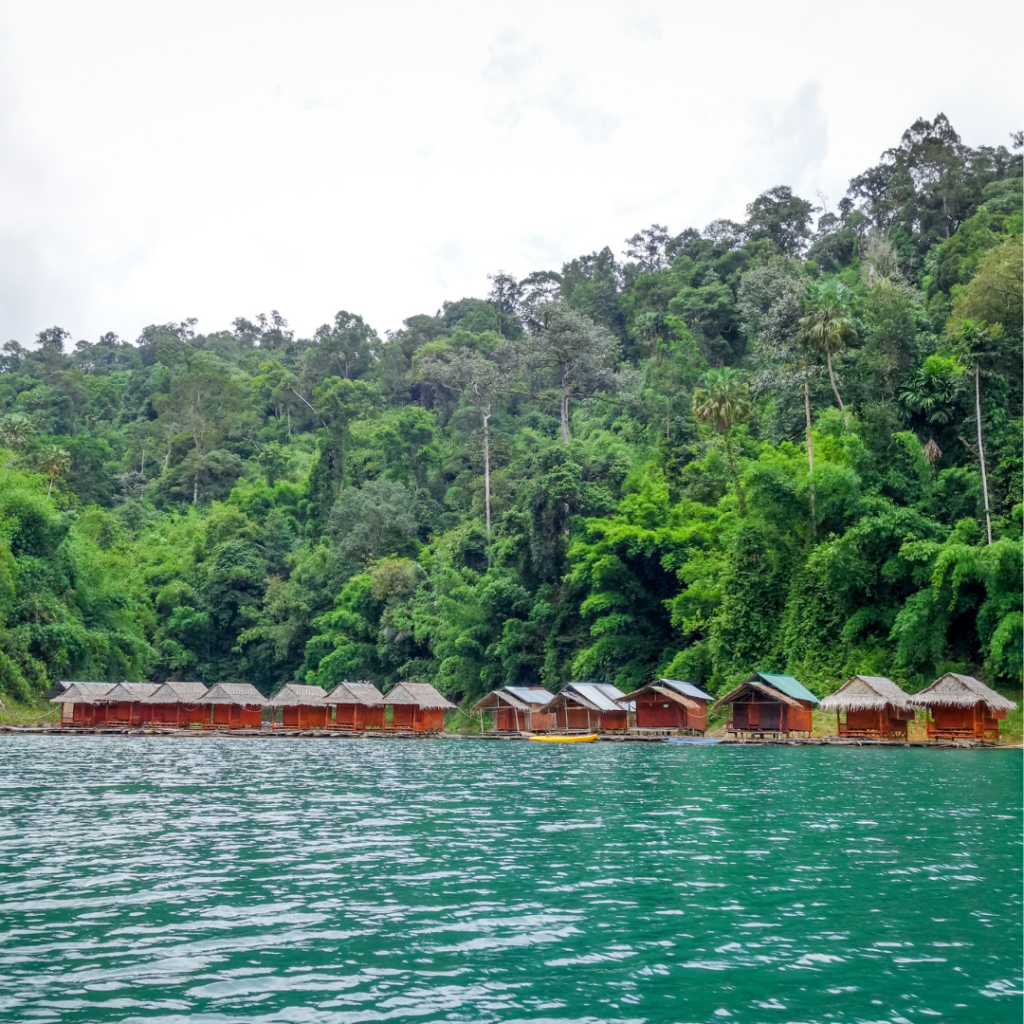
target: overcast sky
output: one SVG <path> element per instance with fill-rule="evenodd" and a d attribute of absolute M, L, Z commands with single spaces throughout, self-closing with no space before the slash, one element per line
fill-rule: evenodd
<path fill-rule="evenodd" d="M 452 2 L 137 2 L 6 0 L 0 11 L 0 338 L 29 343 L 40 329 L 57 324 L 90 341 L 109 329 L 133 340 L 144 325 L 195 316 L 203 332 L 226 328 L 234 318 L 278 309 L 303 336 L 342 308 L 362 314 L 380 333 L 449 299 L 487 293 L 486 274 L 502 269 L 521 277 L 623 239 L 655 220 L 676 232 L 724 216 L 742 220 L 746 203 L 766 188 L 787 183 L 809 199 L 821 190 L 834 206 L 851 176 L 873 164 L 915 118 L 945 111 L 967 144 L 1000 144 L 1022 123 L 1019 47 L 1023 27 L 1020 1 L 960 3 L 863 0 L 857 6 L 788 0 L 722 3 Z"/>

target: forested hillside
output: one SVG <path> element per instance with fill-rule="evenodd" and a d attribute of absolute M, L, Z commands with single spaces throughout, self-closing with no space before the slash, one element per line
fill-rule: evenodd
<path fill-rule="evenodd" d="M 916 123 L 828 209 L 779 186 L 751 200 L 744 223 L 721 220 L 675 233 L 657 224 L 554 269 L 493 275 L 478 298 L 458 298 L 382 337 L 355 312 L 339 311 L 309 338 L 297 338 L 277 311 L 201 335 L 194 321 L 147 326 L 137 339 L 76 340 L 59 326 L 3 347 L 0 371 L 0 693 L 26 699 L 56 679 L 247 679 L 268 693 L 285 681 L 428 679 L 457 701 L 501 684 L 600 679 L 630 690 L 658 672 L 720 690 L 756 669 L 791 672 L 822 694 L 857 672 L 886 675 L 914 689 L 949 667 L 975 670 L 993 685 L 1020 687 L 1022 660 L 1022 146 L 967 148 L 943 116 Z"/>

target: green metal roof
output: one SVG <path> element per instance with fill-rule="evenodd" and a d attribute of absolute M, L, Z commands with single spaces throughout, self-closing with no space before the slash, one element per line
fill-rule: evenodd
<path fill-rule="evenodd" d="M 819 704 L 819 699 L 807 689 L 794 677 L 787 675 L 779 675 L 760 672 L 755 672 L 747 682 L 759 679 L 789 696 L 798 700 L 808 701 L 814 704 Z"/>

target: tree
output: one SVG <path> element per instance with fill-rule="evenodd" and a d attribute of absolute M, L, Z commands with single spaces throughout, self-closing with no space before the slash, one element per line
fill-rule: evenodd
<path fill-rule="evenodd" d="M 992 546 L 993 540 L 987 475 L 983 442 L 980 381 L 981 373 L 981 363 L 991 356 L 991 336 L 989 331 L 970 320 L 964 320 L 957 333 L 957 353 L 962 362 L 974 370 L 977 453 L 979 461 L 982 483 L 988 544 Z"/>
<path fill-rule="evenodd" d="M 49 477 L 47 496 L 50 496 L 55 478 L 68 472 L 71 467 L 71 457 L 67 451 L 55 445 L 45 445 L 41 451 L 38 465 L 40 471 Z"/>
<path fill-rule="evenodd" d="M 321 435 L 319 468 L 327 472 L 329 486 L 333 493 L 333 485 L 336 480 L 339 494 L 344 491 L 345 460 L 349 439 L 349 427 L 352 422 L 376 409 L 380 401 L 380 394 L 376 385 L 360 380 L 343 379 L 336 376 L 323 381 L 313 392 L 313 407 L 323 428 Z M 328 469 L 337 460 L 336 472 Z"/>
<path fill-rule="evenodd" d="M 810 235 L 809 222 L 816 208 L 809 202 L 797 196 L 786 186 L 778 186 L 764 192 L 748 205 L 746 229 L 749 238 L 753 240 L 765 238 L 773 242 L 784 256 L 797 256 L 801 254 Z"/>
<path fill-rule="evenodd" d="M 669 265 L 670 261 L 666 251 L 670 238 L 666 226 L 653 224 L 648 228 L 643 229 L 626 240 L 626 249 L 624 255 L 638 264 L 642 273 L 654 273 Z"/>
<path fill-rule="evenodd" d="M 587 316 L 562 305 L 554 305 L 545 311 L 546 326 L 529 337 L 522 347 L 521 354 L 531 375 L 540 376 L 542 384 L 553 384 L 558 396 L 562 439 L 565 444 L 569 442 L 570 401 L 591 396 L 600 391 L 615 392 L 624 385 L 624 377 L 613 369 L 612 364 L 618 359 L 620 348 L 617 339 L 605 328 L 600 326 Z"/>
<path fill-rule="evenodd" d="M 836 383 L 832 363 L 832 355 L 842 351 L 856 335 L 856 329 L 844 286 L 837 279 L 833 278 L 822 283 L 808 282 L 804 303 L 805 315 L 799 322 L 798 333 L 799 340 L 810 349 L 826 357 L 830 381 L 840 409 L 844 407 Z"/>
<path fill-rule="evenodd" d="M 692 398 L 694 414 L 722 435 L 736 484 L 739 513 L 742 518 L 746 515 L 745 500 L 738 469 L 732 449 L 730 435 L 733 427 L 748 420 L 752 411 L 748 385 L 737 370 L 731 368 L 709 369 L 702 379 L 700 386 L 694 390 Z"/>
<path fill-rule="evenodd" d="M 374 363 L 379 345 L 379 340 L 371 327 L 358 315 L 342 310 L 335 315 L 333 324 L 325 324 L 318 328 L 314 335 L 314 344 L 306 352 L 304 364 L 304 377 L 311 383 L 334 374 L 346 379 L 364 375 Z"/>
<path fill-rule="evenodd" d="M 21 413 L 10 413 L 0 418 L 0 444 L 13 449 L 18 449 L 25 445 L 31 436 L 32 432 L 32 423 L 29 417 Z"/>
<path fill-rule="evenodd" d="M 523 295 L 523 285 L 512 276 L 500 270 L 497 274 L 487 275 L 492 284 L 487 300 L 494 308 L 498 322 L 498 332 L 504 337 L 508 338 L 517 336 L 522 333 L 519 318 L 519 305 Z"/>
<path fill-rule="evenodd" d="M 37 340 L 41 349 L 63 355 L 65 342 L 71 338 L 71 333 L 58 326 L 40 331 L 37 336 Z"/>
<path fill-rule="evenodd" d="M 459 396 L 480 413 L 483 435 L 485 492 L 485 517 L 487 537 L 491 532 L 490 468 L 490 433 L 489 426 L 495 402 L 511 388 L 510 374 L 471 349 L 464 347 L 456 352 L 427 352 L 418 362 L 418 374 L 422 379 Z"/>

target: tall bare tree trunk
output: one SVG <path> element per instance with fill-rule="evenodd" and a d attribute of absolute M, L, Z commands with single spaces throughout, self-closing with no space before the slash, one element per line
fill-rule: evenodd
<path fill-rule="evenodd" d="M 978 450 L 982 478 L 988 545 L 993 543 L 986 469 L 982 437 L 982 427 L 980 403 L 980 365 L 976 361 L 975 370 L 976 400 L 976 415 Z"/>
<path fill-rule="evenodd" d="M 483 423 L 484 457 L 485 479 L 485 512 L 486 532 L 489 539 L 491 530 L 490 474 L 489 445 L 489 424 L 490 412 L 481 412 Z"/>
<path fill-rule="evenodd" d="M 563 383 L 561 398 L 560 416 L 561 418 L 561 430 L 564 443 L 569 443 L 568 412 L 569 406 L 569 399 L 568 390 Z"/>
<path fill-rule="evenodd" d="M 805 373 L 804 388 L 808 456 L 809 460 L 810 484 L 812 539 L 816 540 L 816 499 L 813 475 L 813 447 L 812 430 L 809 397 L 809 383 Z"/>
<path fill-rule="evenodd" d="M 193 503 L 193 504 L 197 504 L 198 490 L 198 478 L 197 473 L 194 477 Z"/>
<path fill-rule="evenodd" d="M 724 440 L 728 459 L 732 469 L 737 493 L 738 513 L 741 518 L 745 518 L 746 514 L 745 501 L 745 497 L 738 468 L 728 433 L 724 434 Z"/>
<path fill-rule="evenodd" d="M 836 385 L 831 359 L 830 353 L 826 350 L 827 365 L 832 388 L 838 403 L 840 409 L 842 410 L 844 406 Z"/>
<path fill-rule="evenodd" d="M 47 496 L 50 497 L 52 492 L 52 487 L 54 479 L 54 475 L 50 475 Z"/>

